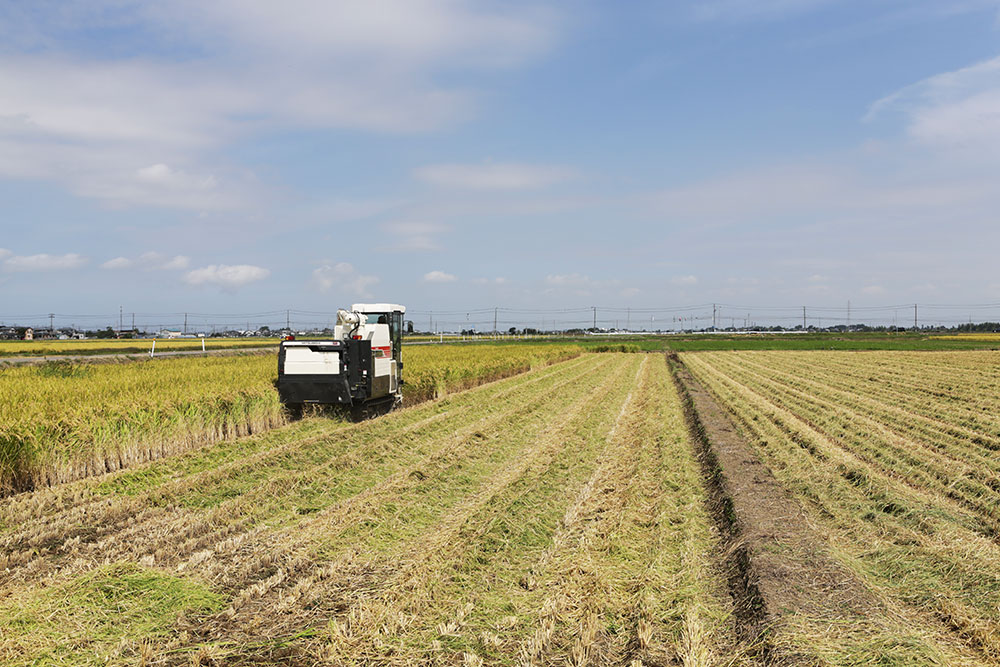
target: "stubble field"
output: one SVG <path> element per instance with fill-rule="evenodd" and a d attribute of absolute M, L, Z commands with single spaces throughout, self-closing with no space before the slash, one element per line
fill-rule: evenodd
<path fill-rule="evenodd" d="M 794 630 L 791 640 L 797 650 L 839 663 L 848 645 L 857 643 L 857 664 L 863 664 L 864 654 L 893 656 L 896 664 L 1000 664 L 1000 414 L 1000 359 L 995 352 L 864 352 L 736 352 L 681 355 L 685 366 L 725 405 L 754 451 L 804 509 L 834 560 L 859 579 L 878 602 L 877 613 L 899 629 L 872 628 L 865 618 L 836 619 L 802 616 L 786 619 Z"/>
<path fill-rule="evenodd" d="M 716 654 L 725 611 L 724 584 L 712 571 L 713 534 L 680 403 L 662 356 L 607 354 L 586 356 L 353 426 L 316 419 L 128 471 L 9 498 L 0 507 L 0 656 L 10 664 L 245 664 L 278 660 L 298 664 L 549 664 L 672 663 L 703 664 Z"/>
<path fill-rule="evenodd" d="M 661 354 L 587 353 L 544 346 L 547 356 L 516 359 L 501 347 L 474 362 L 459 349 L 434 348 L 439 370 L 411 374 L 416 387 L 433 387 L 419 404 L 361 424 L 317 416 L 175 453 L 126 469 L 0 499 L 0 663 L 14 665 L 405 665 L 1000 665 L 1000 360 L 995 352 L 866 352 L 796 351 L 690 352 L 666 359 Z"/>

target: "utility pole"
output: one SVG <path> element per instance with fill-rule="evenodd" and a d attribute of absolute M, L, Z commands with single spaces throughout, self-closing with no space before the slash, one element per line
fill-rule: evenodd
<path fill-rule="evenodd" d="M 184 334 L 187 334 L 188 328 L 188 315 L 186 312 L 184 315 Z M 249 323 L 247 323 L 247 329 L 249 332 Z"/>
<path fill-rule="evenodd" d="M 849 331 L 850 325 L 850 302 L 848 299 L 847 306 L 847 317 L 846 315 L 847 321 L 847 327 Z"/>
<path fill-rule="evenodd" d="M 54 313 L 50 313 L 49 315 L 50 321 L 50 332 L 54 334 Z"/>
<path fill-rule="evenodd" d="M 134 311 L 131 315 L 131 321 L 132 319 L 131 327 L 133 332 L 135 332 L 135 315 Z"/>
<path fill-rule="evenodd" d="M 714 331 L 716 328 L 716 323 L 717 319 L 716 317 L 717 313 L 717 309 L 716 304 L 713 303 L 713 308 L 712 327 Z"/>
<path fill-rule="evenodd" d="M 917 330 L 918 326 L 918 308 L 917 304 L 914 304 L 914 330 Z"/>
<path fill-rule="evenodd" d="M 596 331 L 596 307 L 592 305 L 593 315 L 593 327 Z"/>
<path fill-rule="evenodd" d="M 120 310 L 119 327 L 118 332 L 120 337 L 123 327 L 123 306 L 120 305 Z"/>
<path fill-rule="evenodd" d="M 627 323 L 626 330 L 630 330 L 630 307 L 628 307 L 627 310 Z"/>
<path fill-rule="evenodd" d="M 498 332 L 497 327 L 497 321 L 498 307 L 495 307 L 494 312 L 494 332 L 495 336 Z"/>
<path fill-rule="evenodd" d="M 806 306 L 803 306 L 803 322 L 802 326 L 804 331 L 807 327 L 806 322 Z"/>

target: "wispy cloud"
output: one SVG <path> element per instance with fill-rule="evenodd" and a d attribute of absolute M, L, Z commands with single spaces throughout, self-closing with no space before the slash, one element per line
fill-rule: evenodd
<path fill-rule="evenodd" d="M 431 283 L 445 283 L 454 282 L 457 280 L 457 276 L 440 270 L 435 270 L 424 274 L 423 278 L 424 282 Z"/>
<path fill-rule="evenodd" d="M 272 273 L 268 269 L 252 265 L 210 265 L 187 272 L 184 277 L 184 281 L 191 285 L 213 285 L 228 289 L 234 289 L 266 278 Z"/>
<path fill-rule="evenodd" d="M 969 149 L 981 152 L 988 146 L 995 150 L 1000 147 L 1000 56 L 956 70 L 939 74 L 905 87 L 874 102 L 865 117 L 868 122 L 893 111 L 901 112 L 906 117 L 906 130 L 911 137 L 918 141 L 935 147 Z"/>
<path fill-rule="evenodd" d="M 590 286 L 593 282 L 589 276 L 578 273 L 573 273 L 569 274 L 551 274 L 546 276 L 545 281 L 546 285 L 553 287 L 572 287 L 577 288 Z"/>
<path fill-rule="evenodd" d="M 483 71 L 516 66 L 548 50 L 560 21 L 554 11 L 526 8 L 498 10 L 465 0 L 395 0 L 374 4 L 300 0 L 293 8 L 265 3 L 180 1 L 171 4 L 72 0 L 55 12 L 46 6 L 6 14 L 0 37 L 21 54 L 7 55 L 0 64 L 0 176 L 56 181 L 75 193 L 121 205 L 147 205 L 212 210 L 251 206 L 260 198 L 253 176 L 224 157 L 221 149 L 242 137 L 280 128 L 346 128 L 374 132 L 423 132 L 473 115 L 479 93 L 470 88 L 440 83 L 435 74 L 443 70 Z M 73 47 L 87 42 L 73 37 L 109 30 L 148 36 L 130 44 L 129 57 L 97 57 Z M 181 45 L 191 56 L 171 63 L 161 54 Z"/>
<path fill-rule="evenodd" d="M 134 268 L 140 268 L 146 270 L 184 270 L 190 266 L 190 259 L 182 254 L 171 257 L 152 251 L 143 254 L 134 259 L 120 256 L 107 261 L 101 264 L 101 269 L 116 270 Z"/>
<path fill-rule="evenodd" d="M 315 269 L 312 273 L 313 281 L 321 291 L 325 292 L 334 290 L 353 297 L 367 298 L 372 296 L 369 288 L 379 283 L 379 277 L 360 273 L 352 264 L 344 262 L 338 263 L 328 263 Z"/>
<path fill-rule="evenodd" d="M 53 255 L 44 253 L 24 256 L 18 256 L 6 251 L 8 253 L 3 261 L 4 269 L 11 272 L 48 271 L 59 271 L 79 268 L 85 266 L 89 260 L 85 257 L 75 253 L 71 253 L 60 255 Z M 0 257 L 5 257 L 1 252 Z"/>
<path fill-rule="evenodd" d="M 575 171 L 567 167 L 510 163 L 486 163 L 484 164 L 446 164 L 428 165 L 414 169 L 414 176 L 419 180 L 432 185 L 443 187 L 477 190 L 526 190 L 543 188 L 575 178 Z"/>

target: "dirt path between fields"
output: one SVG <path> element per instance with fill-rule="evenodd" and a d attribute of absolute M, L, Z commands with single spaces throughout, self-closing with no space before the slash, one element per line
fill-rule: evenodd
<path fill-rule="evenodd" d="M 786 620 L 795 617 L 827 620 L 831 626 L 848 619 L 885 614 L 886 610 L 857 577 L 831 558 L 821 538 L 815 534 L 799 504 L 763 464 L 710 393 L 699 384 L 676 355 L 668 354 L 668 361 L 685 403 L 691 434 L 702 460 L 713 505 L 712 509 L 723 539 L 723 564 L 729 576 L 730 592 L 734 599 L 736 632 L 739 641 L 764 665 L 802 664 L 802 657 L 790 652 L 780 638 Z"/>

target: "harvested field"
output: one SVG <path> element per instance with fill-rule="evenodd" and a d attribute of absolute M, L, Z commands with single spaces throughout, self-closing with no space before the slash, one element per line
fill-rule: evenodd
<path fill-rule="evenodd" d="M 678 395 L 661 356 L 605 354 L 582 356 L 356 425 L 312 418 L 267 433 L 233 440 L 129 470 L 7 498 L 0 506 L 0 660 L 12 665 L 57 664 L 209 665 L 214 664 L 625 664 L 728 664 L 735 655 L 727 637 L 728 605 L 724 579 L 713 567 L 717 543 Z"/>
<path fill-rule="evenodd" d="M 821 541 L 819 555 L 864 585 L 873 603 L 867 613 L 854 613 L 849 605 L 824 609 L 821 595 L 813 596 L 814 606 L 788 604 L 772 611 L 776 625 L 770 638 L 776 656 L 803 664 L 1000 665 L 1000 459 L 1000 419 L 997 415 L 1000 384 L 996 353 L 784 352 L 691 353 L 680 356 L 684 364 L 727 410 L 753 452 L 798 503 Z M 785 567 L 793 566 L 798 555 L 786 531 L 778 531 L 772 547 Z"/>

